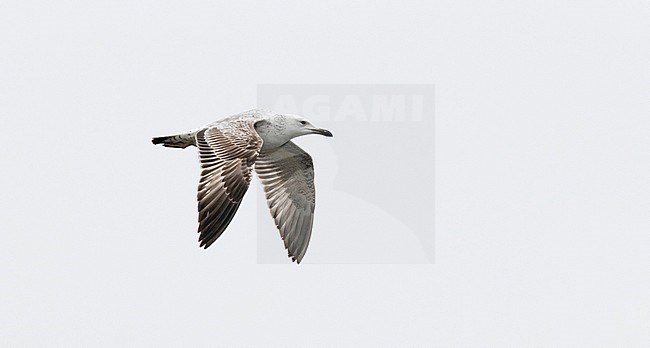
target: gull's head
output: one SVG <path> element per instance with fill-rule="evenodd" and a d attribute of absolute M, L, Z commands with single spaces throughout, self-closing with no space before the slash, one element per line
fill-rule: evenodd
<path fill-rule="evenodd" d="M 311 122 L 304 118 L 296 115 L 285 115 L 285 132 L 293 138 L 309 134 L 317 134 L 322 135 L 328 137 L 332 137 L 332 133 L 325 129 L 314 126 Z"/>

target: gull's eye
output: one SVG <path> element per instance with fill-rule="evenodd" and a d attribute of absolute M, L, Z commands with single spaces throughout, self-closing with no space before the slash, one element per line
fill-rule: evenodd
<path fill-rule="evenodd" d="M 301 126 L 302 125 L 306 125 L 308 123 L 305 121 L 300 121 Z"/>

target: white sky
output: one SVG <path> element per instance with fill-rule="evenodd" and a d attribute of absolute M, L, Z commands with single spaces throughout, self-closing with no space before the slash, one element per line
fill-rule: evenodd
<path fill-rule="evenodd" d="M 650 233 L 649 99 L 650 10 L 646 1 L 508 2 L 367 2 L 333 1 L 309 7 L 300 2 L 129 1 L 58 2 L 3 1 L 0 12 L 0 114 L 2 131 L 0 197 L 0 346 L 405 346 L 611 346 L 644 347 L 650 345 Z M 428 83 L 436 85 L 435 264 L 407 265 L 262 265 L 256 263 L 257 187 L 249 192 L 232 227 L 207 252 L 197 247 L 195 192 L 199 168 L 195 150 L 177 151 L 151 146 L 150 137 L 192 128 L 255 106 L 258 83 Z M 309 148 L 317 163 L 319 150 Z M 363 169 L 337 167 L 339 172 Z"/>

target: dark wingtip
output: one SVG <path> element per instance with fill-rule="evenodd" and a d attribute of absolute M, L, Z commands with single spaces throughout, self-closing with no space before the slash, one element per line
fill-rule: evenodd
<path fill-rule="evenodd" d="M 164 141 L 167 137 L 155 137 L 153 138 L 152 139 L 152 143 L 155 145 L 163 143 Z"/>
<path fill-rule="evenodd" d="M 288 255 L 292 262 L 297 262 L 295 263 L 300 264 L 301 261 L 302 260 L 297 257 L 293 255 L 289 252 Z"/>

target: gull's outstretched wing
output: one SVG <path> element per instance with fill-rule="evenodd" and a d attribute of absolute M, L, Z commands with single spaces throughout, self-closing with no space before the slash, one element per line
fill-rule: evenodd
<path fill-rule="evenodd" d="M 309 243 L 312 229 L 315 204 L 314 172 L 312 160 L 309 154 L 290 141 L 275 150 L 260 153 L 255 164 L 255 170 L 263 184 L 271 214 L 280 233 L 290 258 L 299 263 L 303 258 Z"/>
<path fill-rule="evenodd" d="M 252 175 L 251 171 L 262 145 L 262 140 L 254 128 L 252 121 L 243 120 L 231 122 L 223 126 L 216 126 L 199 131 L 196 135 L 196 140 L 202 167 L 202 171 L 197 194 L 199 217 L 200 246 L 207 248 L 222 234 L 233 218 L 249 185 Z"/>

